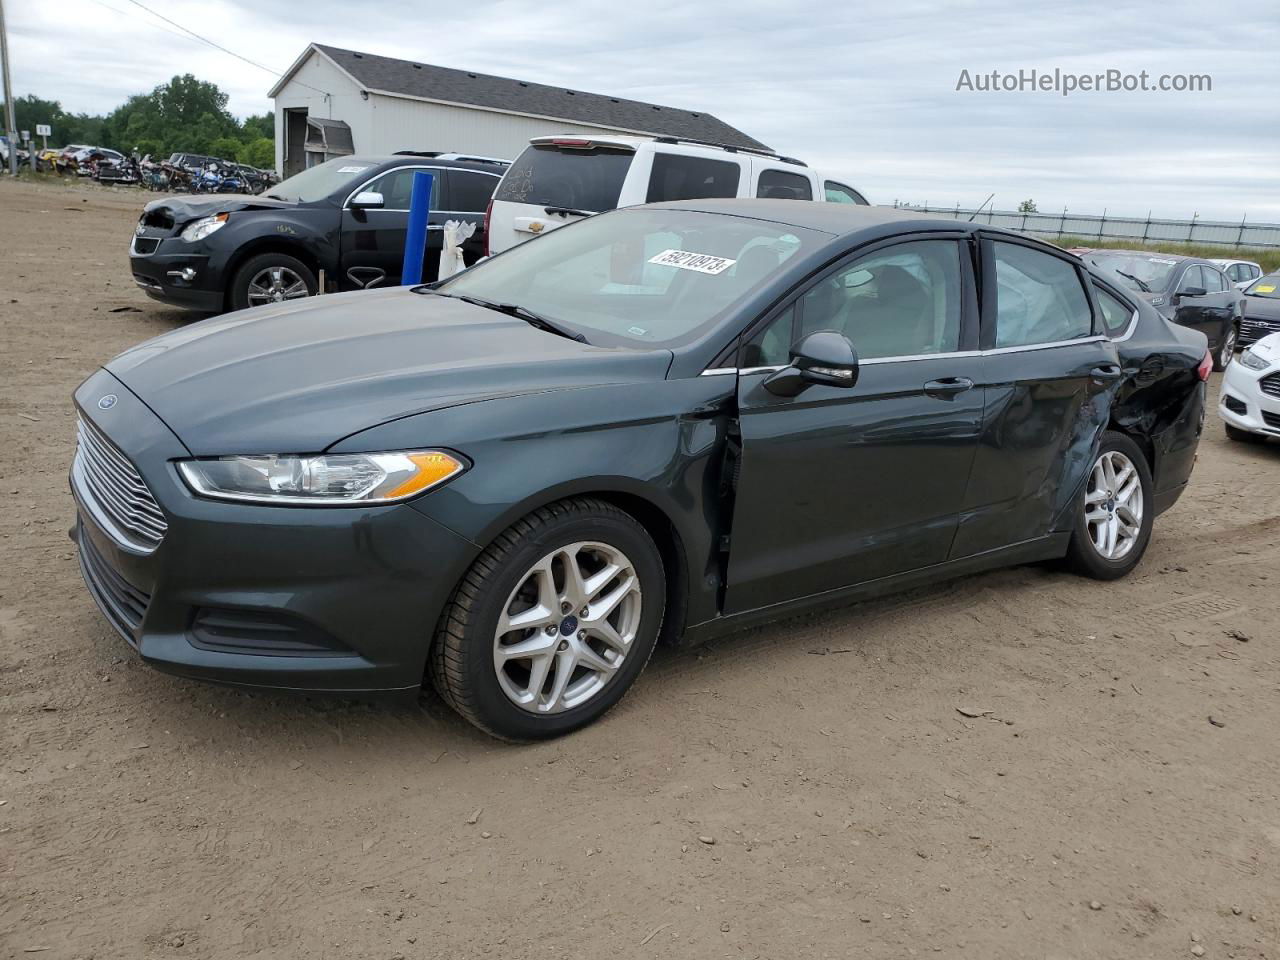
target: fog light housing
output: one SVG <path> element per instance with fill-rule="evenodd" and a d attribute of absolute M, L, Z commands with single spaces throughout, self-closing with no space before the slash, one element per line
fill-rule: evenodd
<path fill-rule="evenodd" d="M 172 270 L 167 272 L 167 276 L 176 278 L 186 282 L 191 282 L 195 277 L 197 273 L 196 268 L 188 266 L 177 270 Z"/>

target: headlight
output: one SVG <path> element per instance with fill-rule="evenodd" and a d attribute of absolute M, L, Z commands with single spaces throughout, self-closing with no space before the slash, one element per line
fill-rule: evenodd
<path fill-rule="evenodd" d="M 228 213 L 221 213 L 209 216 L 194 221 L 185 226 L 180 235 L 183 240 L 189 242 L 194 242 L 204 239 L 225 225 L 229 217 Z"/>
<path fill-rule="evenodd" d="M 1251 347 L 1241 353 L 1238 357 L 1238 361 L 1247 368 L 1254 370 L 1265 370 L 1271 365 L 1270 362 L 1264 359 L 1255 353 Z"/>
<path fill-rule="evenodd" d="M 466 469 L 462 460 L 439 450 L 309 456 L 239 456 L 181 461 L 177 464 L 183 477 L 196 493 L 218 499 L 266 503 L 320 505 L 343 505 L 398 502 L 428 490 Z"/>

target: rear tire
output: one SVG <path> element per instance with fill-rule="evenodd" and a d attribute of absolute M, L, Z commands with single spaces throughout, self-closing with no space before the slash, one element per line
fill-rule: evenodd
<path fill-rule="evenodd" d="M 666 605 L 666 588 L 661 555 L 646 531 L 633 517 L 610 504 L 594 498 L 574 498 L 540 508 L 506 529 L 476 560 L 457 587 L 440 620 L 429 661 L 429 677 L 442 698 L 468 721 L 499 739 L 529 741 L 561 736 L 595 721 L 619 701 L 643 669 L 656 644 Z"/>
<path fill-rule="evenodd" d="M 1214 358 L 1214 370 L 1220 372 L 1226 369 L 1234 357 L 1238 336 L 1237 320 L 1233 319 L 1224 334 L 1223 340 Z"/>
<path fill-rule="evenodd" d="M 239 267 L 232 281 L 229 298 L 232 310 L 314 296 L 318 289 L 318 283 L 315 275 L 309 267 L 297 258 L 279 252 L 269 252 L 252 257 Z M 279 301 L 271 299 L 278 277 L 281 296 Z"/>
<path fill-rule="evenodd" d="M 1150 469 L 1144 454 L 1134 440 L 1122 433 L 1108 430 L 1104 435 L 1077 508 L 1076 519 L 1066 557 L 1067 566 L 1081 575 L 1100 580 L 1113 580 L 1127 575 L 1140 561 L 1149 543 L 1153 525 L 1155 509 Z"/>

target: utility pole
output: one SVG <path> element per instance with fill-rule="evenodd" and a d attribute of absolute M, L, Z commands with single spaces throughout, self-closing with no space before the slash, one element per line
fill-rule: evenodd
<path fill-rule="evenodd" d="M 3 79 L 3 91 L 5 103 L 5 124 L 9 147 L 9 168 L 11 175 L 16 177 L 18 166 L 17 148 L 18 150 L 15 108 L 11 82 L 10 59 L 7 42 L 7 31 L 4 17 L 3 0 L 0 0 L 0 61 L 2 61 Z"/>

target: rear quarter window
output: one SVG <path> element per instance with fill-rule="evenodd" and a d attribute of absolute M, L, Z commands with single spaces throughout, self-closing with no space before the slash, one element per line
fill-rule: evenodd
<path fill-rule="evenodd" d="M 813 200 L 812 187 L 807 177 L 797 174 L 775 169 L 761 171 L 757 187 L 757 198 L 764 198 L 806 200 Z"/>
<path fill-rule="evenodd" d="M 586 212 L 599 212 L 616 208 L 623 183 L 635 154 L 631 151 L 594 147 L 586 149 L 562 148 L 552 145 L 531 145 L 517 159 L 508 170 L 494 196 L 494 200 L 569 208 Z"/>

